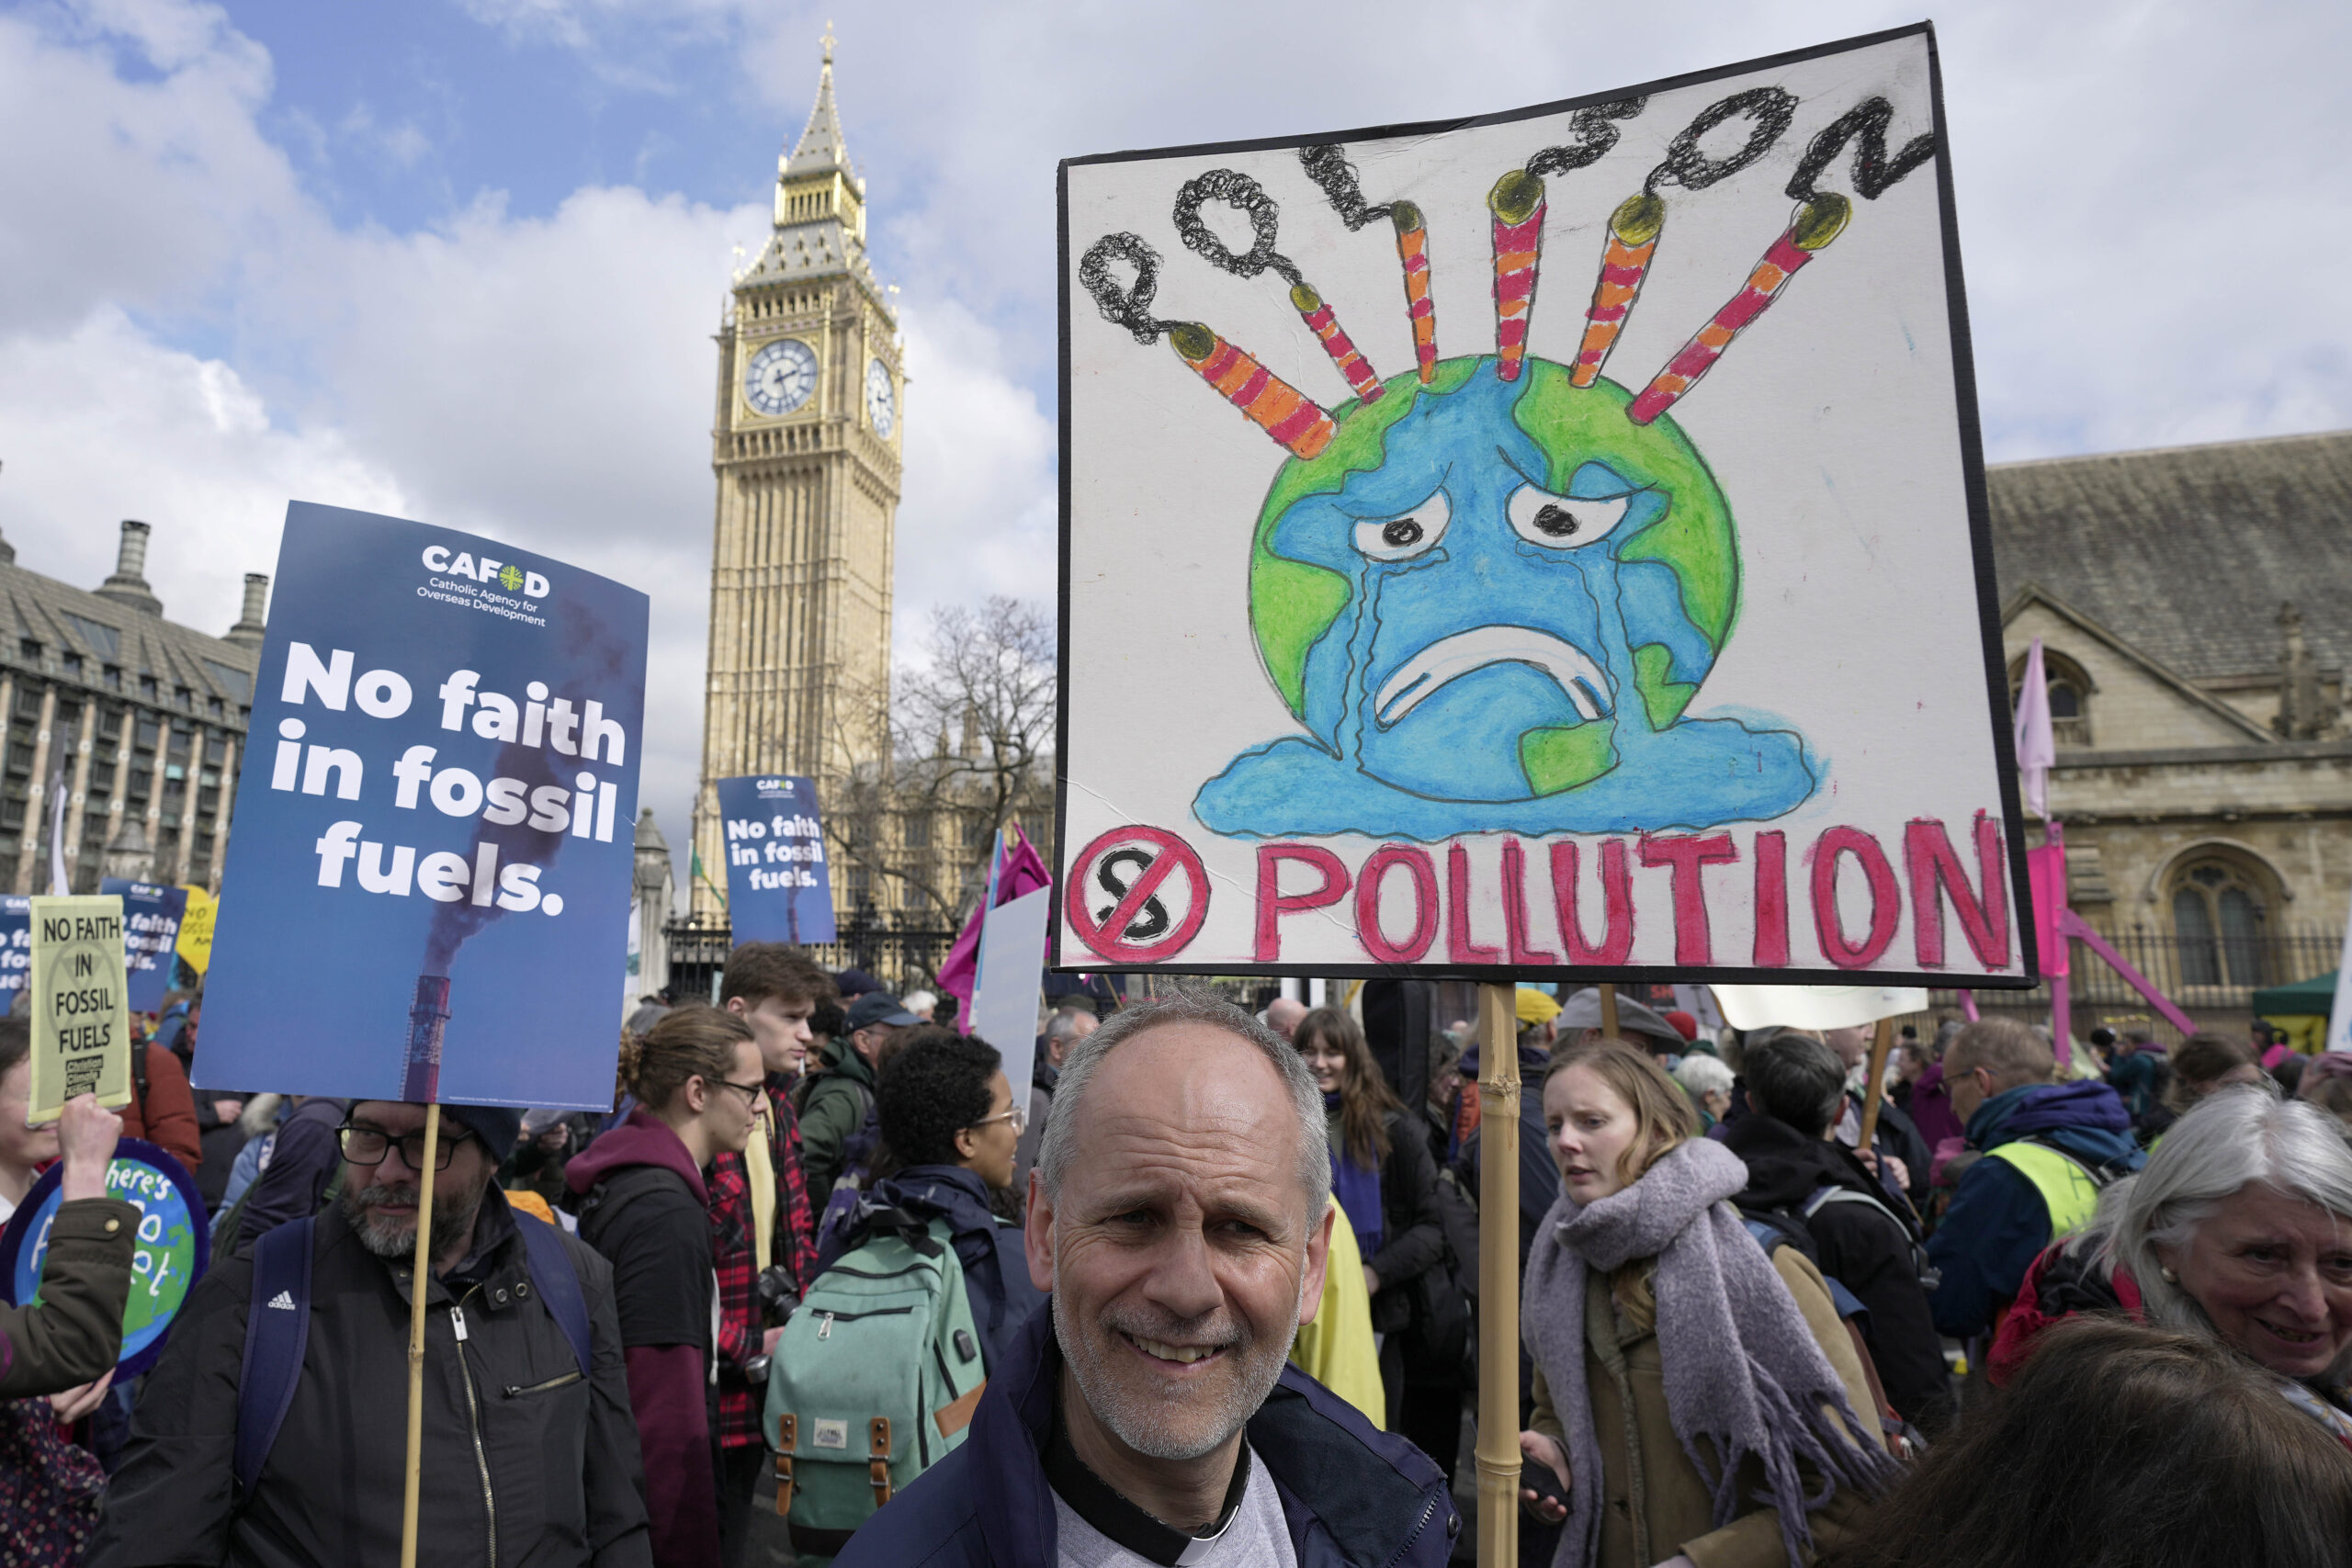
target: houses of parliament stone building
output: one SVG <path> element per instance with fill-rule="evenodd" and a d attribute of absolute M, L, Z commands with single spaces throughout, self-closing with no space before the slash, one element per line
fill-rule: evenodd
<path fill-rule="evenodd" d="M 866 192 L 848 156 L 835 104 L 830 35 L 814 106 L 797 143 L 779 161 L 772 234 L 755 259 L 737 273 L 719 335 L 713 463 L 717 485 L 701 780 L 693 826 L 692 919 L 719 919 L 725 864 L 714 781 L 767 772 L 813 776 L 824 795 L 886 764 L 896 507 L 900 495 L 902 369 L 895 313 L 868 265 Z M 845 909 L 858 902 L 857 891 L 834 879 L 835 900 Z"/>

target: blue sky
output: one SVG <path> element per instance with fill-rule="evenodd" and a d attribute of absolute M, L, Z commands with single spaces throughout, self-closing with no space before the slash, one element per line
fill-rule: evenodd
<path fill-rule="evenodd" d="M 897 625 L 910 650 L 930 607 L 996 591 L 1046 596 L 1054 579 L 1053 171 L 1067 154 L 1464 115 L 1583 94 L 1918 19 L 1912 6 L 1852 0 L 1769 7 L 1740 0 L 1303 4 L 1301 0 L 1042 0 L 1018 6 L 721 0 L 21 0 L 0 16 L 0 530 L 30 568 L 94 585 L 110 566 L 118 518 L 155 524 L 151 575 L 172 617 L 216 630 L 234 620 L 242 573 L 269 570 L 285 501 L 298 497 L 483 531 L 635 583 L 655 600 L 647 798 L 680 845 L 696 767 L 709 540 L 713 344 L 735 246 L 758 247 L 777 153 L 805 119 L 830 16 L 848 146 L 868 179 L 876 274 L 899 285 L 910 368 Z M 2339 302 L 2352 226 L 2337 149 L 2352 139 L 2352 6 L 1983 0 L 1937 15 L 1989 452 L 1996 460 L 2352 425 L 2352 322 Z"/>

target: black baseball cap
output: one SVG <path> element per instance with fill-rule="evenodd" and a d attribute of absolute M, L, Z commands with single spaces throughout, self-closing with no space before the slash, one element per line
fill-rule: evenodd
<path fill-rule="evenodd" d="M 897 997 L 876 990 L 858 997 L 846 1011 L 845 1029 L 852 1033 L 877 1024 L 909 1028 L 922 1022 L 920 1018 L 907 1010 Z"/>

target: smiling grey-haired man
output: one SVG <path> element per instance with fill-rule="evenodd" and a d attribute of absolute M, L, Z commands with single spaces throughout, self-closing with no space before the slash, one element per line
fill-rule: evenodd
<path fill-rule="evenodd" d="M 1319 1303 L 1332 1216 L 1322 1097 L 1294 1049 L 1238 1008 L 1183 998 L 1125 1010 L 1074 1048 L 1065 1064 L 1030 1190 L 1025 1246 L 1033 1281 L 1051 1293 L 1050 1311 L 1035 1314 L 982 1397 L 967 1441 L 871 1517 L 837 1560 L 842 1568 L 1183 1564 L 1204 1568 L 1317 1568 L 1368 1562 L 1431 1568 L 1444 1562 L 1459 1525 L 1438 1466 L 1403 1438 L 1385 1434 L 1286 1360 L 1296 1330 Z"/>

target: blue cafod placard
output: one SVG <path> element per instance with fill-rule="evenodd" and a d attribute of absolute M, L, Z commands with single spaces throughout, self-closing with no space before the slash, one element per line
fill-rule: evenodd
<path fill-rule="evenodd" d="M 727 862 L 729 909 L 732 941 L 826 943 L 835 940 L 835 925 L 821 821 L 814 781 L 801 776 L 766 775 L 722 779 L 716 782 Z"/>
<path fill-rule="evenodd" d="M 627 959 L 650 604 L 641 592 L 489 537 L 299 502 L 288 508 L 222 882 L 196 1077 L 199 1085 L 365 1099 L 609 1110 L 617 1044 L 610 998 Z"/>
<path fill-rule="evenodd" d="M 176 941 L 187 897 L 187 888 L 147 884 L 117 877 L 102 878 L 98 892 L 121 896 L 127 966 L 127 1003 L 130 1012 L 153 1013 L 160 1011 L 176 969 Z"/>
<path fill-rule="evenodd" d="M 4 1014 L 17 994 L 28 985 L 31 959 L 30 897 L 20 895 L 0 895 L 0 1014 Z"/>

